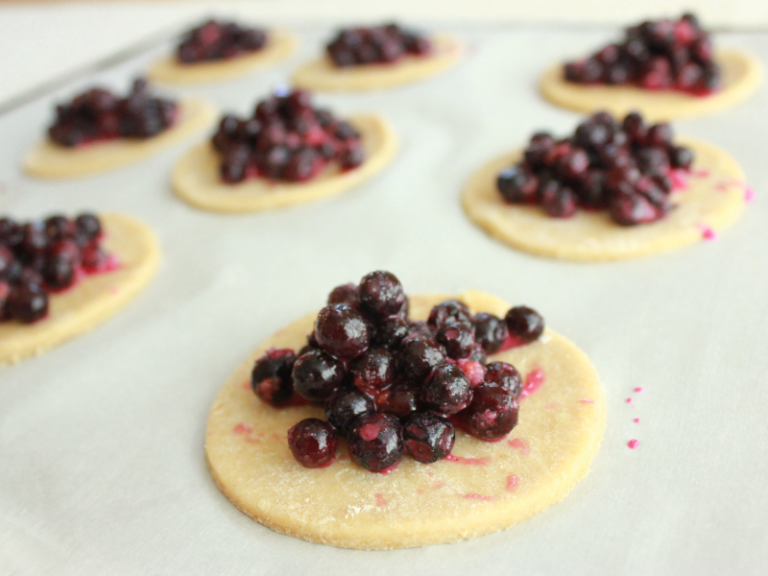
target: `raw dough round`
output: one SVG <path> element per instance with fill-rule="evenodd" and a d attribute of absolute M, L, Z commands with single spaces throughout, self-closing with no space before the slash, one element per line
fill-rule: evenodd
<path fill-rule="evenodd" d="M 565 81 L 560 64 L 546 71 L 540 81 L 540 91 L 547 100 L 559 106 L 580 112 L 591 113 L 603 109 L 617 116 L 622 116 L 633 110 L 641 111 L 646 120 L 656 122 L 690 116 L 702 115 L 735 105 L 751 96 L 758 88 L 763 75 L 761 63 L 750 54 L 732 50 L 717 50 L 715 58 L 722 68 L 723 87 L 720 91 L 706 97 L 699 97 L 676 91 L 649 91 L 631 86 L 583 85 Z"/>
<path fill-rule="evenodd" d="M 187 64 L 180 63 L 174 55 L 166 57 L 154 63 L 148 71 L 148 78 L 153 81 L 177 84 L 198 84 L 223 81 L 243 76 L 255 69 L 278 63 L 288 57 L 296 49 L 296 40 L 293 35 L 280 31 L 272 31 L 268 33 L 267 44 L 264 48 L 255 52 L 231 59 Z"/>
<path fill-rule="evenodd" d="M 0 364 L 14 363 L 28 356 L 38 355 L 63 342 L 93 328 L 104 321 L 134 298 L 148 283 L 154 275 L 160 260 L 160 249 L 155 235 L 147 226 L 125 215 L 105 214 L 99 216 L 105 232 L 104 247 L 108 254 L 114 254 L 120 264 L 117 270 L 84 277 L 75 287 L 61 293 L 51 295 L 49 302 L 49 315 L 36 323 L 26 325 L 15 322 L 0 322 Z"/>
<path fill-rule="evenodd" d="M 173 170 L 172 183 L 175 194 L 194 206 L 207 210 L 222 212 L 247 212 L 264 210 L 304 203 L 335 195 L 354 187 L 376 174 L 390 162 L 397 150 L 397 139 L 388 122 L 380 117 L 372 115 L 358 115 L 347 118 L 360 132 L 367 157 L 363 164 L 355 169 L 343 172 L 336 166 L 329 166 L 324 173 L 305 183 L 271 182 L 265 179 L 254 179 L 232 185 L 223 183 L 219 178 L 219 157 L 208 140 L 196 146 L 178 160 Z"/>
<path fill-rule="evenodd" d="M 58 145 L 47 139 L 41 142 L 28 152 L 23 161 L 24 169 L 28 174 L 39 177 L 60 179 L 88 176 L 138 162 L 176 144 L 198 132 L 208 128 L 216 119 L 217 111 L 212 105 L 204 101 L 194 100 L 182 100 L 180 104 L 180 119 L 175 125 L 156 136 L 145 140 L 121 139 L 96 143 L 79 148 L 68 148 Z"/>
<path fill-rule="evenodd" d="M 341 68 L 335 67 L 327 55 L 309 62 L 297 69 L 292 76 L 292 82 L 295 87 L 316 91 L 365 91 L 392 87 L 410 83 L 441 73 L 456 64 L 463 54 L 462 45 L 455 39 L 444 36 L 437 36 L 432 39 L 433 45 L 433 53 L 427 57 L 408 56 L 393 64 L 379 64 Z"/>
<path fill-rule="evenodd" d="M 320 407 L 272 408 L 255 397 L 248 384 L 254 360 L 271 347 L 297 349 L 304 345 L 316 317 L 315 313 L 294 322 L 268 339 L 234 372 L 219 393 L 209 414 L 205 450 L 212 474 L 219 488 L 242 512 L 275 531 L 314 542 L 357 549 L 392 549 L 458 541 L 507 528 L 532 516 L 564 498 L 575 485 L 586 476 L 603 434 L 605 413 L 604 393 L 595 370 L 584 353 L 568 340 L 549 330 L 535 343 L 492 356 L 514 364 L 523 375 L 541 368 L 546 380 L 539 390 L 521 401 L 520 423 L 505 440 L 488 444 L 457 430 L 454 456 L 475 460 L 442 461 L 426 466 L 406 456 L 395 470 L 385 476 L 364 470 L 349 460 L 343 440 L 336 461 L 323 469 L 306 469 L 294 460 L 286 440 L 287 429 L 305 417 L 323 417 Z M 474 312 L 485 311 L 503 315 L 510 306 L 497 298 L 481 292 L 468 292 L 460 297 Z M 432 295 L 411 298 L 411 317 L 425 320 L 432 306 L 449 297 Z"/>
<path fill-rule="evenodd" d="M 624 227 L 613 222 L 606 211 L 587 211 L 580 208 L 572 218 L 560 219 L 549 217 L 539 205 L 516 205 L 504 203 L 496 188 L 496 179 L 499 171 L 518 162 L 522 154 L 520 150 L 500 156 L 487 164 L 471 177 L 462 194 L 463 207 L 469 218 L 493 236 L 514 247 L 537 255 L 580 261 L 605 261 L 644 256 L 695 243 L 712 232 L 723 230 L 739 217 L 745 203 L 744 174 L 737 162 L 726 152 L 708 143 L 677 137 L 679 143 L 692 149 L 696 157 L 692 171 L 687 177 L 689 188 L 673 193 L 673 202 L 676 206 L 666 217 L 653 223 Z"/>

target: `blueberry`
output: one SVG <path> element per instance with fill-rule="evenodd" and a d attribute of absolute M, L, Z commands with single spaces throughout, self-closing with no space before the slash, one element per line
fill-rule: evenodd
<path fill-rule="evenodd" d="M 455 439 L 455 434 L 453 426 L 450 421 L 445 418 L 429 412 L 421 412 L 413 415 L 404 424 L 402 433 L 405 450 L 417 461 L 428 464 L 443 459 L 451 453 Z"/>
<path fill-rule="evenodd" d="M 314 418 L 308 418 L 301 421 L 289 429 L 287 436 L 289 446 L 296 460 L 305 467 L 316 468 L 327 466 L 335 459 L 337 444 L 337 435 L 335 429 L 327 422 Z"/>

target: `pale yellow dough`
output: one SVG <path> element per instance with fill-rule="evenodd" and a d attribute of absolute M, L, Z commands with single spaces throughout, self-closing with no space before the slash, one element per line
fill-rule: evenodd
<path fill-rule="evenodd" d="M 499 171 L 518 162 L 521 156 L 520 150 L 500 156 L 484 166 L 470 178 L 462 194 L 463 207 L 469 218 L 493 236 L 513 247 L 538 255 L 577 261 L 605 261 L 644 256 L 692 244 L 702 239 L 706 230 L 721 231 L 737 219 L 745 204 L 744 174 L 735 160 L 726 152 L 708 143 L 677 137 L 679 143 L 692 149 L 695 155 L 693 173 L 688 176 L 689 189 L 673 193 L 672 199 L 676 207 L 663 219 L 656 222 L 629 227 L 620 226 L 612 221 L 606 211 L 587 211 L 579 209 L 573 217 L 565 219 L 550 218 L 540 206 L 506 204 L 496 189 L 496 179 Z M 700 171 L 707 171 L 707 176 L 701 176 Z"/>
<path fill-rule="evenodd" d="M 540 389 L 521 402 L 520 422 L 506 440 L 487 444 L 458 430 L 453 455 L 482 461 L 477 465 L 443 461 L 426 466 L 406 456 L 395 470 L 386 476 L 364 470 L 349 460 L 345 445 L 339 447 L 337 460 L 325 469 L 305 469 L 292 457 L 286 438 L 287 429 L 305 417 L 324 417 L 318 407 L 273 408 L 257 399 L 247 385 L 254 360 L 270 347 L 297 349 L 304 345 L 314 322 L 314 314 L 294 322 L 261 344 L 225 383 L 214 402 L 208 418 L 205 448 L 212 475 L 220 489 L 242 512 L 275 531 L 314 542 L 357 549 L 392 549 L 458 541 L 507 528 L 532 516 L 564 498 L 577 483 L 586 476 L 603 434 L 605 414 L 604 393 L 590 360 L 570 341 L 549 330 L 535 343 L 491 357 L 513 363 L 523 375 L 537 368 L 543 370 L 547 378 Z M 485 311 L 503 315 L 510 306 L 497 298 L 481 292 L 468 292 L 460 297 L 474 312 Z M 432 306 L 448 297 L 432 295 L 411 298 L 411 318 L 426 319 Z"/>
<path fill-rule="evenodd" d="M 85 277 L 74 288 L 58 294 L 51 295 L 49 302 L 49 313 L 47 317 L 35 323 L 27 325 L 9 321 L 0 323 L 0 364 L 14 363 L 26 357 L 41 354 L 55 346 L 93 328 L 104 321 L 134 298 L 148 283 L 154 275 L 160 260 L 160 250 L 155 235 L 147 226 L 125 215 L 105 214 L 99 216 L 106 236 L 103 245 L 107 253 L 115 255 L 119 263 L 119 269 Z"/>
<path fill-rule="evenodd" d="M 318 200 L 338 194 L 360 184 L 382 170 L 393 158 L 397 150 L 397 139 L 388 122 L 380 117 L 372 115 L 357 115 L 347 118 L 360 133 L 366 154 L 365 162 L 357 168 L 347 171 L 340 171 L 338 166 L 332 165 L 312 180 L 302 183 L 274 182 L 259 178 L 232 185 L 223 183 L 219 177 L 219 157 L 208 140 L 195 146 L 178 161 L 173 170 L 172 177 L 173 190 L 178 196 L 192 205 L 202 209 L 221 212 L 248 212 L 265 210 Z"/>
<path fill-rule="evenodd" d="M 715 58 L 722 68 L 723 88 L 718 92 L 705 97 L 698 97 L 675 91 L 650 91 L 630 86 L 616 86 L 600 85 L 590 86 L 569 82 L 564 79 L 562 65 L 554 66 L 546 71 L 540 80 L 540 91 L 545 98 L 556 105 L 580 112 L 591 113 L 603 109 L 617 116 L 622 116 L 633 110 L 640 111 L 647 120 L 655 122 L 691 116 L 702 115 L 733 106 L 749 97 L 757 90 L 763 75 L 761 63 L 750 54 L 732 50 L 718 50 Z"/>
<path fill-rule="evenodd" d="M 334 65 L 329 57 L 325 56 L 309 62 L 297 69 L 292 76 L 293 86 L 315 91 L 364 91 L 382 89 L 410 83 L 436 75 L 454 66 L 461 57 L 463 52 L 461 44 L 455 39 L 445 36 L 433 37 L 433 53 L 425 57 L 408 56 L 396 63 L 389 65 L 373 65 L 339 68 Z"/>
<path fill-rule="evenodd" d="M 213 106 L 205 101 L 193 100 L 182 100 L 180 104 L 180 116 L 175 125 L 156 136 L 145 140 L 121 139 L 97 143 L 78 148 L 66 148 L 46 139 L 38 144 L 26 154 L 23 163 L 24 169 L 28 174 L 39 177 L 60 179 L 83 177 L 107 171 L 138 162 L 176 144 L 189 137 L 211 126 L 215 120 L 217 112 Z"/>
<path fill-rule="evenodd" d="M 272 31 L 268 33 L 266 46 L 262 49 L 252 53 L 235 58 L 225 60 L 185 64 L 180 63 L 175 55 L 166 57 L 154 63 L 148 71 L 148 78 L 153 81 L 177 84 L 198 84 L 223 81 L 246 75 L 255 69 L 264 67 L 278 63 L 287 58 L 296 49 L 296 40 L 294 36 L 280 31 Z"/>

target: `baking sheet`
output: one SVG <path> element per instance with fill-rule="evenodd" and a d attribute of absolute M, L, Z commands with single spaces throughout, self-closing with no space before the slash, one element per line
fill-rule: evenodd
<path fill-rule="evenodd" d="M 544 27 L 485 26 L 452 30 L 469 44 L 471 54 L 457 69 L 419 84 L 378 93 L 317 96 L 337 112 L 378 111 L 392 120 L 401 141 L 401 153 L 387 170 L 360 188 L 327 201 L 266 213 L 235 216 L 199 212 L 176 199 L 169 190 L 170 166 L 194 141 L 187 142 L 139 164 L 85 180 L 60 182 L 33 180 L 20 173 L 20 157 L 41 135 L 56 102 L 97 81 L 122 90 L 161 50 L 138 57 L 0 117 L 0 210 L 21 218 L 84 209 L 127 212 L 154 226 L 165 256 L 156 280 L 134 302 L 102 326 L 38 358 L 0 369 L 0 573 L 5 574 L 438 574 L 495 573 L 514 574 L 764 574 L 768 568 L 768 495 L 766 355 L 768 200 L 766 88 L 736 109 L 676 123 L 677 132 L 708 140 L 729 150 L 743 165 L 758 198 L 719 240 L 640 260 L 598 264 L 575 264 L 533 257 L 501 245 L 473 226 L 462 214 L 458 195 L 467 177 L 487 159 L 521 144 L 534 129 L 548 128 L 562 134 L 573 129 L 580 116 L 548 105 L 533 89 L 539 73 L 552 62 L 590 50 L 608 39 L 611 33 Z M 389 552 L 352 551 L 311 544 L 272 532 L 240 514 L 216 488 L 205 466 L 203 443 L 207 410 L 224 379 L 262 339 L 298 316 L 320 307 L 332 286 L 357 279 L 374 268 L 395 271 L 409 293 L 484 290 L 540 309 L 550 326 L 579 344 L 597 367 L 607 393 L 607 430 L 590 475 L 563 502 L 512 529 L 463 543 Z M 328 30 L 302 29 L 300 51 L 285 64 L 233 82 L 183 91 L 211 100 L 224 109 L 244 113 L 272 87 L 284 83 L 293 67 L 316 54 Z M 768 61 L 768 34 L 723 34 L 716 39 L 724 46 L 745 48 Z M 632 437 L 641 442 L 635 451 L 626 447 Z"/>

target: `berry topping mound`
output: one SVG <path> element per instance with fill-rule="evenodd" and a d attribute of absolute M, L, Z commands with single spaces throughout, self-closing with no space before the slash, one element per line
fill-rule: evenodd
<path fill-rule="evenodd" d="M 596 372 L 580 348 L 549 328 L 540 333 L 544 322 L 529 308 L 515 307 L 487 293 L 469 291 L 458 296 L 405 294 L 395 275 L 374 271 L 358 283 L 339 286 L 329 294 L 320 337 L 318 312 L 300 317 L 267 337 L 229 377 L 212 404 L 207 423 L 205 452 L 215 483 L 240 511 L 277 532 L 317 543 L 357 549 L 393 549 L 459 541 L 510 527 L 561 501 L 588 472 L 604 430 L 605 397 Z M 442 341 L 466 343 L 453 337 L 453 328 L 468 335 L 474 346 L 447 347 Z M 363 317 L 369 342 L 365 351 L 363 332 L 357 321 Z M 347 333 L 350 346 L 338 346 Z"/>
<path fill-rule="evenodd" d="M 367 28 L 359 27 L 342 29 L 326 47 L 326 52 L 336 67 L 340 68 L 373 64 L 391 64 L 399 61 L 406 56 L 428 56 L 432 51 L 432 45 L 429 39 L 412 30 L 405 30 L 395 23 L 387 25 Z"/>
<path fill-rule="evenodd" d="M 267 36 L 264 30 L 242 26 L 234 22 L 225 22 L 210 20 L 187 32 L 176 50 L 176 58 L 183 64 L 230 59 L 260 50 L 266 45 Z"/>
<path fill-rule="evenodd" d="M 70 148 L 76 147 L 96 142 L 120 139 L 142 140 L 156 136 L 174 125 L 178 117 L 178 105 L 174 102 L 151 95 L 146 80 L 137 79 L 126 97 L 120 98 L 107 90 L 99 88 L 91 89 L 75 97 L 70 103 L 56 106 L 56 119 L 48 131 L 50 137 L 56 144 Z"/>
<path fill-rule="evenodd" d="M 258 103 L 252 117 L 243 119 L 231 115 L 223 116 L 218 130 L 212 139 L 212 143 L 220 159 L 219 167 L 221 180 L 228 184 L 234 184 L 253 178 L 264 178 L 274 181 L 305 182 L 317 176 L 333 163 L 345 171 L 359 167 L 367 159 L 360 134 L 351 123 L 337 118 L 328 110 L 313 107 L 309 92 L 301 90 L 295 90 L 288 93 L 273 95 Z"/>
<path fill-rule="evenodd" d="M 639 113 L 630 113 L 620 122 L 605 112 L 598 112 L 580 124 L 572 136 L 558 140 L 546 132 L 534 133 L 521 161 L 497 174 L 496 188 L 505 202 L 513 204 L 539 204 L 549 216 L 556 218 L 571 218 L 579 207 L 589 210 L 607 210 L 614 222 L 624 227 L 658 221 L 674 208 L 669 196 L 681 172 L 689 171 L 694 160 L 693 150 L 674 144 L 672 130 L 668 123 L 647 125 Z M 508 326 L 518 326 L 524 334 L 528 329 L 534 336 L 541 332 L 522 310 L 507 319 Z"/>
<path fill-rule="evenodd" d="M 43 221 L 19 222 L 7 217 L 0 218 L 0 321 L 16 321 L 28 324 L 44 318 L 49 311 L 49 294 L 59 292 L 74 286 L 82 276 L 115 269 L 115 262 L 104 251 L 101 245 L 103 236 L 100 220 L 92 214 L 84 213 L 72 219 L 59 215 L 51 216 Z"/>
<path fill-rule="evenodd" d="M 720 89 L 722 84 L 720 67 L 714 60 L 712 44 L 708 34 L 700 27 L 697 17 L 691 14 L 685 14 L 678 21 L 667 20 L 649 21 L 627 28 L 622 42 L 609 44 L 585 60 L 567 63 L 562 70 L 566 81 L 582 84 L 632 85 L 647 90 L 677 90 L 697 95 L 707 95 Z"/>
<path fill-rule="evenodd" d="M 518 422 L 518 400 L 523 389 L 522 379 L 515 367 L 502 361 L 486 365 L 486 355 L 534 342 L 541 336 L 545 322 L 537 312 L 527 307 L 510 308 L 504 319 L 489 313 L 472 315 L 468 307 L 459 300 L 448 300 L 433 306 L 427 322 L 409 320 L 408 299 L 398 278 L 390 272 L 376 271 L 364 276 L 358 285 L 348 284 L 337 287 L 328 296 L 328 305 L 319 312 L 306 345 L 296 355 L 292 349 L 270 349 L 255 362 L 250 385 L 261 400 L 275 407 L 311 402 L 324 406 L 329 424 L 312 417 L 299 422 L 288 434 L 289 445 L 298 462 L 313 468 L 329 464 L 328 446 L 335 445 L 337 434 L 347 439 L 350 456 L 362 467 L 375 472 L 388 472 L 407 452 L 420 462 L 431 463 L 449 456 L 454 444 L 454 421 L 480 440 L 497 441 L 505 437 Z"/>

